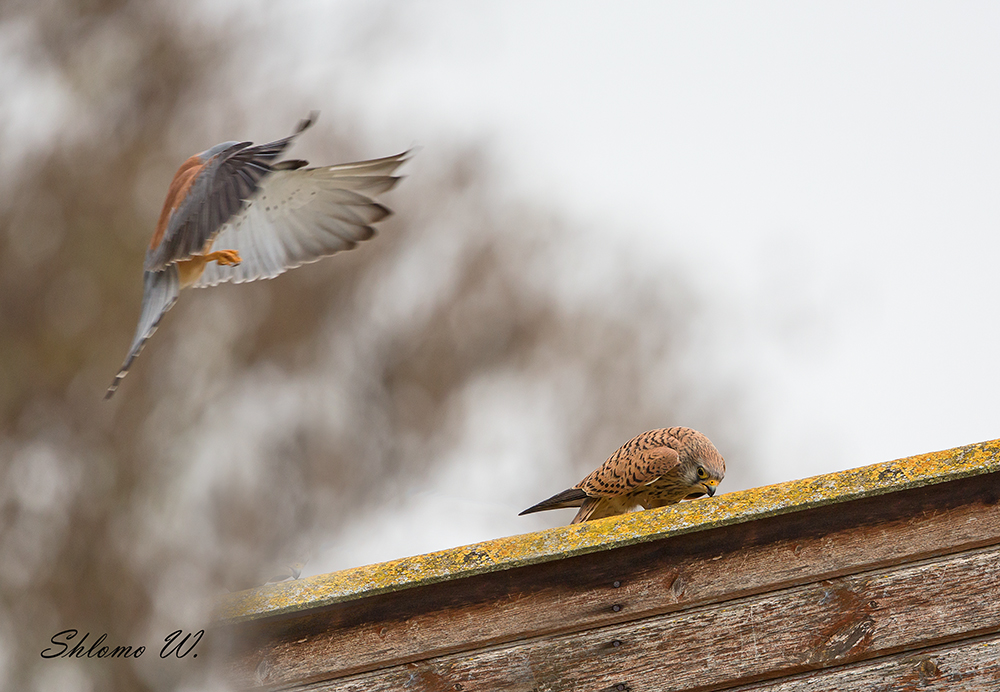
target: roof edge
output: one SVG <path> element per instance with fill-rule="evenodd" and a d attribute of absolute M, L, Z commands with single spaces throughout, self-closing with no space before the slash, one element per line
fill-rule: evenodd
<path fill-rule="evenodd" d="M 215 616 L 217 626 L 286 615 L 391 592 L 605 550 L 806 510 L 817 506 L 834 504 L 1000 471 L 1000 439 L 970 445 L 832 473 L 685 502 L 660 509 L 637 512 L 611 518 L 496 539 L 460 547 L 227 594 L 218 600 Z"/>

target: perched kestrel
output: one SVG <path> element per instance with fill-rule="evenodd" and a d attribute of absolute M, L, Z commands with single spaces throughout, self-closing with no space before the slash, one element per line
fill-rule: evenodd
<path fill-rule="evenodd" d="M 139 322 L 128 355 L 104 398 L 110 398 L 166 312 L 175 304 L 181 288 L 213 286 L 228 281 L 238 283 L 274 277 L 287 270 L 352 247 L 375 234 L 372 225 L 392 213 L 372 198 L 392 188 L 400 178 L 391 175 L 407 158 L 410 152 L 375 160 L 312 168 L 304 160 L 289 160 L 273 163 L 297 136 L 314 123 L 317 113 L 311 113 L 289 137 L 253 147 L 251 142 L 224 142 L 192 157 L 181 165 L 168 189 L 166 200 L 145 258 L 144 289 Z"/>
<path fill-rule="evenodd" d="M 523 511 L 520 515 L 546 510 L 574 507 L 581 507 L 571 524 L 626 513 L 638 507 L 646 509 L 661 507 L 704 495 L 713 496 L 719 483 L 725 476 L 725 461 L 706 436 L 689 428 L 676 427 L 649 431 L 635 437 L 621 447 L 600 467 L 572 488 L 564 491 Z"/>

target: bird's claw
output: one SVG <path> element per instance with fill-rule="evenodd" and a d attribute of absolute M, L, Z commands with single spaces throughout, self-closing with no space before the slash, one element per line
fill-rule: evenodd
<path fill-rule="evenodd" d="M 232 266 L 239 265 L 242 260 L 237 251 L 233 250 L 222 250 L 218 251 L 212 252 L 210 258 L 215 261 L 220 265 L 227 265 Z"/>

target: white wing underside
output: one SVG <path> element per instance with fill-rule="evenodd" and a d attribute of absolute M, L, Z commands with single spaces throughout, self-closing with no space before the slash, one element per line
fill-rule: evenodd
<path fill-rule="evenodd" d="M 276 170 L 262 180 L 256 192 L 239 212 L 221 227 L 211 246 L 211 251 L 232 250 L 239 252 L 242 262 L 235 266 L 223 266 L 210 261 L 193 287 L 206 287 L 229 281 L 239 283 L 274 277 L 290 269 L 351 248 L 374 235 L 373 224 L 389 215 L 389 210 L 374 201 L 374 197 L 390 189 L 399 180 L 391 174 L 406 160 L 408 152 L 396 156 L 370 161 L 326 167 L 291 170 Z"/>

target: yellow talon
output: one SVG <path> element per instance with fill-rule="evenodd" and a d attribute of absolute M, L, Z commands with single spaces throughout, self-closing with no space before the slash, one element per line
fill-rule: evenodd
<path fill-rule="evenodd" d="M 241 263 L 241 258 L 237 251 L 233 250 L 222 250 L 209 253 L 206 257 L 206 260 L 210 261 L 214 260 L 221 265 L 237 265 Z"/>

